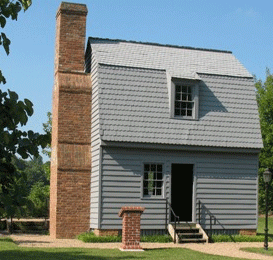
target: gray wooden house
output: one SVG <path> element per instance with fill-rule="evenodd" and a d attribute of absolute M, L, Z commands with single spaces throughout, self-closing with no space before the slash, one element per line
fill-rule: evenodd
<path fill-rule="evenodd" d="M 262 143 L 257 106 L 252 75 L 247 71 L 231 52 L 166 45 L 94 38 L 89 38 L 86 56 L 86 69 L 91 73 L 92 89 L 92 126 L 91 135 L 92 143 L 91 210 L 91 229 L 122 229 L 122 224 L 117 212 L 125 205 L 134 205 L 146 207 L 142 218 L 141 227 L 144 232 L 164 231 L 166 223 L 166 198 L 173 210 L 182 222 L 198 222 L 205 229 L 212 228 L 214 232 L 236 233 L 248 230 L 256 230 L 258 214 L 257 208 L 258 184 L 257 186 L 258 156 Z M 168 207 L 168 223 L 171 221 Z"/>
<path fill-rule="evenodd" d="M 258 211 L 258 156 L 262 143 L 253 77 L 229 51 L 223 51 L 167 45 L 95 38 L 89 38 L 85 49 L 85 32 L 87 9 L 85 5 L 62 2 L 57 13 L 56 51 L 55 62 L 55 83 L 53 91 L 52 158 L 51 165 L 50 233 L 54 237 L 71 237 L 91 229 L 100 234 L 118 233 L 122 227 L 122 219 L 117 215 L 122 206 L 139 206 L 146 207 L 141 219 L 141 227 L 143 234 L 164 233 L 167 228 L 174 235 L 171 223 L 175 220 L 173 212 L 178 216 L 180 222 L 192 227 L 194 223 L 211 232 L 232 233 L 255 232 L 257 227 Z"/>

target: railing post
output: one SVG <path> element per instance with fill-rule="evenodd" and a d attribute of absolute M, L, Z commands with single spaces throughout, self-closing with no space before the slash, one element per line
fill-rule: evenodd
<path fill-rule="evenodd" d="M 201 202 L 199 199 L 198 205 L 199 203 L 198 207 L 199 206 L 198 210 L 199 208 L 199 224 L 201 224 Z"/>
<path fill-rule="evenodd" d="M 165 223 L 165 231 L 167 235 L 168 233 L 168 200 L 166 197 L 166 208 Z"/>
<path fill-rule="evenodd" d="M 174 245 L 176 242 L 176 217 L 173 218 L 175 218 L 175 222 L 174 233 Z"/>

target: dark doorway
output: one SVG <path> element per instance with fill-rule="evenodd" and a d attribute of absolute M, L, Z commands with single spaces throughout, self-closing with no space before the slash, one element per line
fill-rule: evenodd
<path fill-rule="evenodd" d="M 192 212 L 193 178 L 193 164 L 172 164 L 171 190 L 171 205 L 176 215 L 179 216 L 180 221 L 192 221 Z"/>

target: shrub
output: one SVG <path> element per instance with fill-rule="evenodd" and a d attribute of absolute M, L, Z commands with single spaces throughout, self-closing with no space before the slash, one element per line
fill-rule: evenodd
<path fill-rule="evenodd" d="M 86 233 L 80 234 L 77 238 L 82 241 L 85 242 L 97 243 L 110 242 L 121 242 L 121 236 L 97 236 L 92 232 L 88 232 Z"/>
<path fill-rule="evenodd" d="M 79 235 L 77 238 L 82 241 L 85 242 L 97 243 L 112 242 L 120 242 L 122 241 L 122 237 L 120 236 L 97 236 L 92 232 L 87 232 L 89 233 L 84 233 Z M 167 235 L 148 235 L 146 236 L 141 236 L 141 242 L 154 242 L 165 243 L 172 242 L 172 240 L 171 236 Z"/>
<path fill-rule="evenodd" d="M 150 242 L 165 243 L 172 242 L 172 237 L 169 235 L 149 235 L 145 236 L 141 236 L 141 242 Z"/>

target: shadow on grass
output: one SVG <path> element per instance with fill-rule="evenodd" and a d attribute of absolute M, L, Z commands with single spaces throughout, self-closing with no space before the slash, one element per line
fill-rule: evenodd
<path fill-rule="evenodd" d="M 12 260 L 16 259 L 25 260 L 29 259 L 34 260 L 32 259 L 47 260 L 85 260 L 89 259 L 96 260 L 107 260 L 109 259 L 114 260 L 119 259 L 123 260 L 130 259 L 144 259 L 140 256 L 133 256 L 132 254 L 128 254 L 120 257 L 120 252 L 114 252 L 110 255 L 104 253 L 103 250 L 94 252 L 94 250 L 88 252 L 87 250 L 81 251 L 83 250 L 75 250 L 74 248 L 73 252 L 65 251 L 67 252 L 50 252 L 49 250 L 45 251 L 41 250 L 29 250 L 25 251 L 19 250 L 2 250 L 0 256 L 0 260 Z"/>

